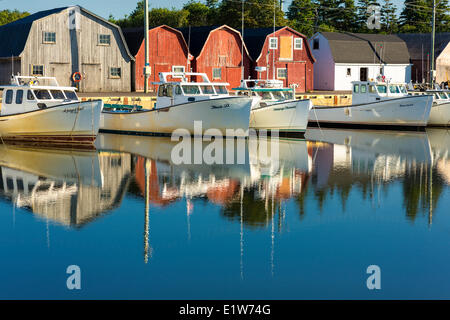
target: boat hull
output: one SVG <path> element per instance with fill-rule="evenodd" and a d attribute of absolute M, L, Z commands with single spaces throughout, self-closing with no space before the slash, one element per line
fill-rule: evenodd
<path fill-rule="evenodd" d="M 304 133 L 306 130 L 308 122 L 308 116 L 312 106 L 312 102 L 309 100 L 295 100 L 297 101 L 292 101 L 257 107 L 251 111 L 250 122 L 250 127 L 259 130 L 263 129 L 278 130 L 282 133 Z"/>
<path fill-rule="evenodd" d="M 428 126 L 439 126 L 450 127 L 450 101 L 443 103 L 434 105 L 431 109 L 430 115 L 428 123 Z"/>
<path fill-rule="evenodd" d="M 408 127 L 425 127 L 428 121 L 433 100 L 433 96 L 412 96 L 394 99 L 382 100 L 377 102 L 357 105 L 347 106 L 324 107 L 316 106 L 311 110 L 309 117 L 310 124 L 324 124 L 368 126 L 385 126 Z"/>
<path fill-rule="evenodd" d="M 12 115 L 0 116 L 0 140 L 7 142 L 25 142 L 48 143 L 58 145 L 74 144 L 75 145 L 92 144 L 97 136 L 99 129 L 100 116 L 103 105 L 102 100 L 65 104 L 25 113 Z"/>
<path fill-rule="evenodd" d="M 173 106 L 165 108 L 132 112 L 117 112 L 103 111 L 100 123 L 100 130 L 103 132 L 141 134 L 142 135 L 170 135 L 179 129 L 185 129 L 179 133 L 186 132 L 192 135 L 216 135 L 211 131 L 207 132 L 208 129 L 218 129 L 225 137 L 227 129 L 234 130 L 243 129 L 236 132 L 235 136 L 247 136 L 248 134 L 251 103 L 251 98 L 245 97 L 228 97 L 192 102 Z M 200 126 L 195 127 L 195 122 L 200 122 Z"/>

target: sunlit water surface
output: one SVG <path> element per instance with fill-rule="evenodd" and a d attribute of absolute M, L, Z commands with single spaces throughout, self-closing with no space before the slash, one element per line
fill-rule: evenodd
<path fill-rule="evenodd" d="M 424 132 L 398 132 L 310 129 L 305 140 L 281 140 L 278 146 L 280 164 L 263 162 L 255 150 L 245 147 L 244 163 L 235 165 L 174 164 L 171 152 L 176 143 L 166 138 L 102 135 L 97 140 L 97 151 L 49 150 L 18 146 L 0 146 L 0 298 L 6 299 L 345 299 L 450 298 L 450 130 L 435 129 Z M 68 290 L 66 267 L 77 264 L 81 269 L 81 290 Z M 381 270 L 381 290 L 368 290 L 366 268 L 377 264 Z M 208 142 L 199 147 L 205 150 Z"/>

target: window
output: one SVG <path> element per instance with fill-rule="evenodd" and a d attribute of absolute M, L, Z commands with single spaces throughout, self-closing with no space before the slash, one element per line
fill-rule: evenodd
<path fill-rule="evenodd" d="M 220 94 L 227 94 L 228 92 L 225 86 L 221 85 L 219 86 L 214 86 L 217 93 Z"/>
<path fill-rule="evenodd" d="M 376 93 L 376 90 L 374 85 L 369 85 L 369 93 Z"/>
<path fill-rule="evenodd" d="M 27 90 L 27 100 L 31 100 L 29 101 L 35 100 L 33 93 L 31 90 Z"/>
<path fill-rule="evenodd" d="M 313 42 L 313 50 L 319 50 L 319 39 L 314 39 Z"/>
<path fill-rule="evenodd" d="M 51 99 L 50 92 L 49 94 L 48 90 L 34 90 L 35 95 L 38 100 L 47 100 Z"/>
<path fill-rule="evenodd" d="M 67 99 L 72 100 L 76 100 L 77 102 L 78 98 L 75 92 L 74 91 L 66 90 L 65 92 L 64 90 L 65 96 L 66 94 Z"/>
<path fill-rule="evenodd" d="M 269 49 L 277 49 L 278 47 L 278 38 L 274 37 L 270 37 L 272 38 L 269 38 Z"/>
<path fill-rule="evenodd" d="M 287 77 L 287 68 L 278 68 L 277 71 L 277 78 L 280 79 L 286 79 Z"/>
<path fill-rule="evenodd" d="M 43 43 L 49 44 L 53 44 L 56 43 L 56 33 L 54 32 L 43 32 Z"/>
<path fill-rule="evenodd" d="M 360 90 L 361 93 L 366 93 L 367 92 L 366 89 L 367 91 L 366 85 L 361 85 Z"/>
<path fill-rule="evenodd" d="M 221 68 L 213 68 L 213 79 L 221 79 L 222 77 L 222 72 Z"/>
<path fill-rule="evenodd" d="M 99 34 L 98 40 L 98 44 L 101 45 L 109 46 L 111 42 L 111 36 L 106 34 Z"/>
<path fill-rule="evenodd" d="M 224 55 L 220 55 L 218 56 L 219 66 L 226 66 L 226 58 L 228 58 Z"/>
<path fill-rule="evenodd" d="M 377 89 L 380 94 L 385 94 L 387 91 L 387 87 L 384 85 L 377 85 Z"/>
<path fill-rule="evenodd" d="M 213 87 L 214 86 L 207 85 L 203 85 L 202 84 L 201 89 L 204 95 L 205 94 L 215 94 Z"/>
<path fill-rule="evenodd" d="M 64 101 L 65 97 L 62 91 L 58 90 L 51 90 L 50 92 L 54 99 L 63 99 Z"/>
<path fill-rule="evenodd" d="M 175 94 L 178 95 L 182 95 L 182 91 L 180 86 L 178 85 L 176 85 L 175 88 Z"/>
<path fill-rule="evenodd" d="M 295 38 L 294 41 L 294 49 L 297 50 L 302 50 L 303 44 L 303 39 L 301 38 Z"/>
<path fill-rule="evenodd" d="M 395 85 L 390 85 L 389 88 L 390 93 L 400 93 L 400 92 L 397 86 Z"/>
<path fill-rule="evenodd" d="M 185 94 L 189 95 L 200 94 L 200 90 L 198 86 L 194 85 L 183 85 L 182 87 Z"/>
<path fill-rule="evenodd" d="M 6 91 L 5 104 L 11 104 L 13 100 L 13 90 L 8 90 Z"/>
<path fill-rule="evenodd" d="M 347 68 L 347 76 L 351 76 L 351 68 Z"/>
<path fill-rule="evenodd" d="M 23 90 L 17 90 L 16 95 L 16 104 L 22 104 L 23 98 Z"/>
<path fill-rule="evenodd" d="M 284 97 L 282 93 L 277 91 L 273 91 L 272 93 L 275 99 L 278 100 L 284 100 Z"/>
<path fill-rule="evenodd" d="M 363 67 L 365 68 L 360 68 L 360 81 L 367 81 L 368 75 L 368 68 Z"/>
<path fill-rule="evenodd" d="M 110 77 L 113 78 L 121 78 L 121 68 L 113 67 L 111 67 L 110 70 Z"/>
<path fill-rule="evenodd" d="M 32 65 L 32 76 L 44 76 L 44 66 L 42 65 Z"/>
<path fill-rule="evenodd" d="M 185 71 L 185 66 L 172 66 L 172 72 L 179 73 L 184 73 Z"/>
<path fill-rule="evenodd" d="M 353 93 L 354 92 L 355 93 L 359 93 L 359 84 L 355 84 L 354 87 Z"/>

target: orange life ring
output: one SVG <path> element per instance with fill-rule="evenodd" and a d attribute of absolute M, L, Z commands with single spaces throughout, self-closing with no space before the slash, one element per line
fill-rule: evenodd
<path fill-rule="evenodd" d="M 77 83 L 81 81 L 82 80 L 82 76 L 80 72 L 74 72 L 72 75 L 72 80 Z"/>

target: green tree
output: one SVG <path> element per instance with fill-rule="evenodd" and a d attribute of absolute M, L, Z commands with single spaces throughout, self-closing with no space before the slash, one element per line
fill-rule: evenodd
<path fill-rule="evenodd" d="M 432 31 L 432 12 L 433 0 L 406 0 L 405 5 L 400 15 L 400 32 L 406 32 L 427 33 Z M 437 1 L 436 20 L 436 32 L 445 32 L 450 31 L 450 25 L 449 27 L 450 19 L 449 12 L 450 10 L 448 0 Z"/>
<path fill-rule="evenodd" d="M 293 0 L 291 4 L 288 9 L 287 16 L 289 20 L 290 26 L 296 30 L 308 36 L 312 36 L 315 32 L 316 12 L 316 5 L 310 0 Z"/>
<path fill-rule="evenodd" d="M 191 0 L 183 6 L 183 9 L 187 11 L 188 13 L 187 20 L 187 24 L 191 26 L 205 26 L 209 24 L 210 22 L 210 10 L 212 10 L 211 8 L 206 5 L 202 3 L 197 1 Z"/>
<path fill-rule="evenodd" d="M 319 26 L 319 31 L 332 31 L 353 32 L 357 27 L 356 8 L 354 4 L 354 0 L 314 0 L 317 7 L 317 22 L 316 22 Z"/>
<path fill-rule="evenodd" d="M 244 0 L 244 17 L 245 27 L 251 28 L 264 27 L 271 27 L 274 23 L 274 3 L 275 5 L 275 24 L 278 26 L 283 26 L 288 23 L 284 17 L 284 13 L 280 8 L 278 1 L 268 0 L 260 0 L 257 2 L 253 0 Z M 237 29 L 241 27 L 242 3 L 234 0 L 223 0 L 218 7 L 218 12 L 216 24 L 226 24 Z"/>
<path fill-rule="evenodd" d="M 371 0 L 358 0 L 357 7 L 357 16 L 356 20 L 357 28 L 358 32 L 365 33 L 377 33 L 380 31 L 376 29 L 369 29 L 367 25 L 367 22 L 370 16 L 369 12 L 368 14 L 368 9 L 370 5 L 377 5 L 381 7 L 379 3 L 375 1 Z"/>
<path fill-rule="evenodd" d="M 3 25 L 13 22 L 19 19 L 21 19 L 31 14 L 27 12 L 21 12 L 17 10 L 3 10 L 1 11 L 0 12 L 0 26 Z"/>
<path fill-rule="evenodd" d="M 395 5 L 393 4 L 391 0 L 383 0 L 382 6 L 381 9 L 381 28 L 382 32 L 390 34 L 397 33 L 398 29 L 398 21 L 396 13 L 397 9 Z"/>

